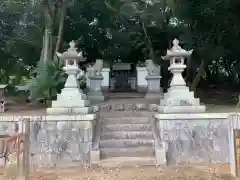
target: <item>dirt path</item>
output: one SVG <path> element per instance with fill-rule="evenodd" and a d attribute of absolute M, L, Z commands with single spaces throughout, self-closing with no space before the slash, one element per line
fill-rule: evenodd
<path fill-rule="evenodd" d="M 211 180 L 209 179 L 218 180 L 229 180 L 234 179 L 228 174 L 229 170 L 227 165 L 214 165 L 209 167 L 206 166 L 184 167 L 177 166 L 173 167 L 162 168 L 153 166 L 146 167 L 116 168 L 112 169 L 104 168 L 85 168 L 59 169 L 55 169 L 39 170 L 32 174 L 31 175 L 31 180 L 57 180 L 55 179 L 62 180 L 166 180 L 170 179 L 179 180 Z"/>

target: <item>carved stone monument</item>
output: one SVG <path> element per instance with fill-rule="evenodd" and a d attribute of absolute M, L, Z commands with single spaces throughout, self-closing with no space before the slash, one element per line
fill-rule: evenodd
<path fill-rule="evenodd" d="M 88 77 L 90 81 L 90 83 L 89 92 L 87 94 L 88 100 L 95 102 L 104 101 L 104 97 L 102 92 L 102 88 L 101 88 L 103 77 L 101 73 L 103 66 L 103 60 L 99 59 L 97 59 L 95 64 L 89 69 L 90 71 L 88 73 Z"/>
<path fill-rule="evenodd" d="M 82 52 L 78 53 L 73 40 L 69 44 L 70 46 L 67 51 L 61 54 L 57 52 L 57 56 L 61 59 L 65 61 L 65 65 L 64 69 L 68 75 L 68 77 L 62 90 L 61 92 L 62 93 L 57 95 L 57 100 L 52 102 L 52 106 L 51 108 L 47 108 L 47 113 L 50 114 L 87 114 L 93 110 L 90 106 L 89 108 L 90 101 L 86 100 L 86 96 L 78 86 L 77 79 L 77 74 L 78 74 L 80 70 L 78 67 L 77 61 L 83 61 L 85 60 L 82 55 Z"/>
<path fill-rule="evenodd" d="M 200 105 L 200 101 L 198 98 L 194 98 L 194 92 L 190 92 L 182 76 L 182 73 L 186 67 L 187 66 L 183 63 L 185 58 L 190 56 L 191 55 L 193 50 L 187 51 L 183 49 L 179 46 L 179 40 L 175 39 L 173 41 L 173 47 L 169 50 L 167 50 L 167 55 L 162 59 L 166 60 L 170 60 L 170 67 L 167 69 L 170 70 L 173 75 L 168 92 L 164 94 L 164 99 L 160 100 L 160 106 L 158 107 L 158 111 L 162 113 L 196 113 L 205 112 L 206 109 L 204 105 Z"/>
<path fill-rule="evenodd" d="M 160 86 L 160 78 L 161 80 L 160 71 L 160 66 L 155 65 L 151 59 L 147 60 L 146 59 L 146 64 L 148 72 L 148 76 L 146 78 L 148 85 L 148 87 L 146 95 L 145 94 L 145 99 L 161 99 L 163 96 L 163 92 L 161 87 Z"/>

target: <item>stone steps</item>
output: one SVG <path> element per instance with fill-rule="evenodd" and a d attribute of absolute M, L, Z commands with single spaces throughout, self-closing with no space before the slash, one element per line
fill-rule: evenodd
<path fill-rule="evenodd" d="M 104 119 L 107 118 L 118 118 L 122 117 L 127 118 L 128 116 L 128 118 L 132 117 L 130 118 L 144 117 L 148 117 L 152 118 L 152 112 L 146 111 L 135 111 L 137 112 L 129 111 L 115 111 L 113 112 L 102 112 L 100 113 L 100 117 Z M 133 115 L 134 113 L 134 117 Z"/>
<path fill-rule="evenodd" d="M 109 158 L 101 160 L 100 164 L 98 164 L 102 167 L 110 168 L 115 167 L 119 167 L 117 168 L 124 167 L 132 167 L 147 166 L 151 166 L 156 164 L 155 159 L 154 157 L 112 157 L 114 158 Z"/>
<path fill-rule="evenodd" d="M 108 132 L 125 131 L 152 131 L 152 129 L 151 124 L 109 124 L 107 125 L 103 125 L 102 128 L 102 132 Z"/>
<path fill-rule="evenodd" d="M 153 134 L 152 132 L 144 131 L 121 131 L 117 132 L 102 132 L 101 138 L 102 140 L 111 139 L 139 139 L 137 138 L 144 139 L 153 139 Z"/>
<path fill-rule="evenodd" d="M 108 125 L 113 124 L 149 124 L 149 118 L 147 117 L 122 117 L 118 116 L 120 117 L 113 117 L 111 118 L 107 117 L 109 118 L 104 118 L 103 124 L 107 124 L 105 125 L 110 124 Z"/>
<path fill-rule="evenodd" d="M 134 147 L 116 148 L 100 148 L 100 156 L 103 160 L 105 158 L 116 157 L 154 157 L 155 154 L 154 149 L 154 148 L 148 146 L 146 147 Z"/>
<path fill-rule="evenodd" d="M 153 115 L 146 111 L 146 113 L 142 112 L 129 112 L 123 111 L 121 114 L 120 112 L 114 113 L 101 113 L 103 121 L 99 145 L 100 149 L 100 165 L 102 164 L 110 167 L 121 164 L 124 166 L 129 165 L 137 166 L 138 165 L 151 165 L 155 164 L 155 151 L 154 146 L 155 144 L 150 120 Z M 113 161 L 118 160 L 115 162 Z"/>
<path fill-rule="evenodd" d="M 140 147 L 148 147 L 152 148 L 154 145 L 154 140 L 152 139 L 108 139 L 106 140 L 101 140 L 100 143 L 100 148 L 120 148 L 137 147 L 135 148 Z"/>

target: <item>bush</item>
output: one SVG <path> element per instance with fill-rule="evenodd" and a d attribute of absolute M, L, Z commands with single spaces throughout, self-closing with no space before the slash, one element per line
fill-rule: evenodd
<path fill-rule="evenodd" d="M 30 94 L 30 99 L 32 100 L 43 99 L 48 100 L 52 100 L 61 90 L 64 86 L 67 76 L 63 70 L 63 64 L 62 64 L 57 61 L 54 61 L 50 60 L 52 61 L 47 61 L 45 62 L 41 61 L 38 63 L 36 68 L 31 72 L 33 77 L 32 82 L 29 88 Z"/>

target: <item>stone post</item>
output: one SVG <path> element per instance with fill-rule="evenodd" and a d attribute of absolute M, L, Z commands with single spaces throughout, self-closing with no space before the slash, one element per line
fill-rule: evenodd
<path fill-rule="evenodd" d="M 161 78 L 160 73 L 160 66 L 155 65 L 151 59 L 147 60 L 146 61 L 148 73 L 148 76 L 146 76 L 147 84 L 147 92 L 145 96 L 145 99 L 152 100 L 158 99 L 158 100 L 162 98 L 163 96 L 162 88 L 160 86 L 160 82 Z"/>
<path fill-rule="evenodd" d="M 90 86 L 88 94 L 87 95 L 89 101 L 96 103 L 94 102 L 99 102 L 104 101 L 105 98 L 104 97 L 102 91 L 102 82 L 104 78 L 101 72 L 102 70 L 103 61 L 101 59 L 97 59 L 95 64 L 92 67 L 91 71 L 89 72 Z"/>
<path fill-rule="evenodd" d="M 138 92 L 147 92 L 147 90 L 148 84 L 146 78 L 148 76 L 148 72 L 146 67 L 138 67 L 136 68 L 137 72 L 137 86 Z"/>
<path fill-rule="evenodd" d="M 90 66 L 86 68 L 86 86 L 89 91 L 90 87 L 90 85 L 89 72 L 90 74 L 93 70 L 94 69 Z"/>
<path fill-rule="evenodd" d="M 191 55 L 193 50 L 187 51 L 183 49 L 179 46 L 179 42 L 176 38 L 173 41 L 173 47 L 169 50 L 167 50 L 167 55 L 162 59 L 166 60 L 170 60 L 170 67 L 167 69 L 170 70 L 173 75 L 168 92 L 164 94 L 164 99 L 160 100 L 160 106 L 158 107 L 158 111 L 162 113 L 196 113 L 205 112 L 206 109 L 204 105 L 200 105 L 200 101 L 198 98 L 194 98 L 194 92 L 190 92 L 182 76 L 182 73 L 186 67 L 183 60 Z"/>
<path fill-rule="evenodd" d="M 110 68 L 103 68 L 101 71 L 101 73 L 103 77 L 103 79 L 101 85 L 102 89 L 104 92 L 108 92 L 109 90 L 110 76 Z"/>
<path fill-rule="evenodd" d="M 21 142 L 18 148 L 19 149 L 23 148 L 22 157 L 21 159 L 21 155 L 18 156 L 20 164 L 19 166 L 17 180 L 29 180 L 29 171 L 30 167 L 29 164 L 29 160 L 30 152 L 29 154 L 30 140 L 30 119 L 26 119 L 21 119 L 19 124 L 21 125 L 18 133 L 23 134 L 23 138 L 24 140 L 23 145 Z"/>

